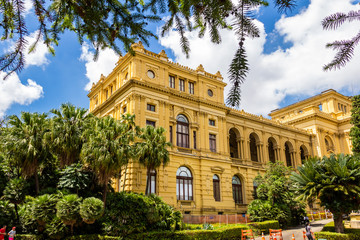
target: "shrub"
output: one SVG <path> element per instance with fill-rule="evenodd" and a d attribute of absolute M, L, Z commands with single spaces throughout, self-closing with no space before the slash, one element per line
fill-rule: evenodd
<path fill-rule="evenodd" d="M 159 230 L 170 230 L 175 228 L 180 225 L 181 214 L 177 212 L 174 212 L 173 208 L 164 202 L 157 196 L 153 195 L 149 196 L 145 196 L 141 194 L 120 192 L 122 193 L 117 193 L 109 194 L 107 199 L 106 208 L 103 220 L 104 230 L 108 235 L 121 236 L 139 232 Z"/>
<path fill-rule="evenodd" d="M 85 200 L 80 204 L 80 214 L 84 222 L 91 224 L 93 223 L 103 215 L 104 211 L 104 204 L 101 200 L 94 197 L 90 197 L 90 198 L 83 199 Z"/>
<path fill-rule="evenodd" d="M 51 239 L 56 239 L 60 240 L 61 239 L 68 233 L 68 229 L 61 219 L 57 217 L 54 217 L 51 222 L 46 224 L 45 229 L 45 234 Z"/>
<path fill-rule="evenodd" d="M 44 226 L 48 223 L 50 223 L 55 216 L 56 214 L 56 205 L 58 200 L 58 196 L 53 194 L 52 195 L 46 194 L 36 197 L 33 203 L 34 204 L 33 209 L 33 213 L 34 219 L 36 219 L 39 225 Z"/>
<path fill-rule="evenodd" d="M 38 235 L 22 234 L 16 234 L 16 240 L 43 240 L 43 237 Z"/>
<path fill-rule="evenodd" d="M 1 228 L 3 225 L 9 225 L 9 226 L 13 225 L 13 221 L 15 218 L 15 216 L 14 205 L 12 204 L 8 201 L 0 201 L 0 224 Z"/>
<path fill-rule="evenodd" d="M 75 194 L 70 194 L 72 195 L 67 195 L 65 196 L 57 202 L 56 207 L 56 213 L 57 217 L 61 219 L 61 220 L 64 224 L 73 226 L 80 218 L 80 214 L 79 212 L 80 208 L 80 204 L 82 199 L 80 198 Z"/>
<path fill-rule="evenodd" d="M 279 229 L 280 227 L 279 222 L 275 220 L 269 220 L 271 221 L 258 222 L 254 222 L 248 223 L 248 226 L 253 229 L 254 232 L 259 235 L 263 231 L 267 234 L 269 233 L 269 229 Z"/>
<path fill-rule="evenodd" d="M 345 234 L 330 232 L 315 232 L 315 238 L 318 239 L 323 238 L 321 239 L 334 240 L 356 240 L 360 239 L 360 235 L 351 233 L 349 234 Z"/>
<path fill-rule="evenodd" d="M 33 214 L 35 202 L 34 204 L 34 198 L 29 196 L 28 195 L 25 199 L 24 205 L 23 203 L 21 206 L 19 212 L 19 216 L 20 224 L 22 227 L 22 232 L 25 233 L 37 233 L 38 225 L 38 223 Z"/>
<path fill-rule="evenodd" d="M 333 221 L 328 223 L 323 227 L 322 232 L 335 232 L 334 222 Z M 350 228 L 345 228 L 344 231 L 346 234 L 350 234 L 350 233 L 354 234 L 359 235 L 359 240 L 360 238 L 360 229 Z"/>

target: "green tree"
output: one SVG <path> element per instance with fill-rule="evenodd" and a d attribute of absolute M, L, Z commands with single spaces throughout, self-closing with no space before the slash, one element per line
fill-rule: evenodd
<path fill-rule="evenodd" d="M 244 46 L 245 38 L 254 38 L 259 36 L 259 30 L 254 23 L 254 10 L 261 6 L 268 6 L 268 0 L 240 0 L 236 1 L 226 0 L 207 0 L 203 1 L 195 0 L 130 0 L 126 1 L 112 0 L 103 0 L 91 1 L 85 0 L 69 1 L 53 0 L 45 1 L 31 0 L 38 23 L 37 37 L 30 47 L 30 52 L 34 50 L 38 42 L 44 42 L 52 54 L 54 54 L 53 45 L 58 45 L 61 34 L 68 30 L 76 33 L 81 44 L 87 39 L 96 47 L 95 59 L 98 55 L 99 50 L 109 47 L 121 54 L 119 44 L 123 44 L 125 51 L 131 51 L 131 44 L 138 40 L 143 40 L 148 46 L 148 39 L 157 35 L 146 29 L 148 22 L 160 20 L 166 13 L 169 17 L 161 29 L 161 36 L 174 27 L 178 31 L 183 52 L 188 55 L 190 51 L 189 42 L 184 32 L 199 29 L 199 37 L 203 37 L 206 31 L 209 31 L 212 42 L 217 44 L 221 42 L 221 38 L 219 30 L 224 29 L 232 30 L 238 38 L 239 45 L 229 69 L 232 88 L 229 93 L 227 103 L 236 107 L 240 101 L 240 85 L 244 80 L 249 69 Z M 24 66 L 24 52 L 27 46 L 27 42 L 25 38 L 28 34 L 28 27 L 25 16 L 25 1 L 7 0 L 0 3 L 0 15 L 2 19 L 2 41 L 13 39 L 16 43 L 14 49 L 0 58 L 0 71 L 20 71 Z M 272 0 L 280 11 L 285 11 L 293 7 L 297 0 Z"/>
<path fill-rule="evenodd" d="M 359 44 L 360 40 L 360 30 L 354 37 L 348 40 L 338 40 L 327 44 L 326 47 L 330 48 L 337 51 L 337 53 L 332 61 L 324 66 L 324 70 L 340 69 L 340 68 L 345 66 L 347 62 L 349 62 L 354 54 L 355 47 Z M 348 13 L 343 13 L 339 12 L 331 15 L 323 19 L 322 24 L 324 29 L 329 30 L 334 30 L 340 27 L 343 23 L 347 22 L 360 21 L 360 10 L 355 11 L 351 11 Z"/>
<path fill-rule="evenodd" d="M 15 178 L 10 180 L 5 188 L 4 192 L 4 198 L 14 204 L 15 208 L 15 212 L 17 221 L 19 222 L 18 205 L 24 202 L 26 194 L 26 182 L 24 179 L 20 178 L 19 179 Z"/>
<path fill-rule="evenodd" d="M 89 190 L 92 183 L 92 176 L 91 172 L 85 170 L 81 164 L 77 163 L 78 164 L 73 164 L 69 166 L 68 166 L 61 171 L 61 176 L 58 183 L 58 188 L 61 189 L 65 189 L 71 192 L 72 193 L 77 193 L 75 194 L 83 193 L 87 190 Z"/>
<path fill-rule="evenodd" d="M 295 225 L 299 223 L 300 217 L 305 214 L 305 204 L 297 200 L 296 197 L 294 187 L 294 183 L 290 178 L 291 168 L 287 167 L 281 162 L 274 163 L 269 163 L 266 173 L 262 176 L 260 175 L 255 178 L 255 180 L 258 186 L 256 190 L 258 199 L 255 200 L 250 203 L 248 209 L 248 213 L 252 221 L 262 221 L 274 219 L 278 220 L 280 224 L 284 226 L 289 225 Z"/>
<path fill-rule="evenodd" d="M 138 153 L 138 160 L 141 164 L 147 168 L 147 176 L 146 189 L 145 194 L 148 195 L 149 193 L 149 187 L 151 183 L 150 173 L 158 168 L 162 165 L 165 166 L 169 161 L 169 153 L 167 148 L 171 146 L 171 143 L 166 141 L 165 130 L 163 127 L 155 128 L 151 126 L 147 126 L 143 131 L 143 132 L 140 136 L 141 142 L 137 143 Z"/>
<path fill-rule="evenodd" d="M 80 220 L 80 206 L 82 199 L 83 198 L 79 198 L 76 194 L 72 194 L 70 195 L 66 195 L 56 203 L 56 216 L 66 225 L 70 225 L 71 229 L 71 235 L 73 235 L 73 228 L 74 224 Z"/>
<path fill-rule="evenodd" d="M 354 125 L 353 126 L 350 130 L 350 135 L 352 143 L 352 149 L 353 153 L 359 153 L 360 155 L 360 95 L 358 95 L 352 97 L 352 104 L 351 115 L 351 119 L 350 123 Z"/>
<path fill-rule="evenodd" d="M 14 160 L 15 164 L 21 169 L 21 174 L 26 177 L 34 176 L 36 192 L 38 194 L 40 190 L 39 185 L 38 171 L 41 165 L 47 158 L 49 154 L 48 147 L 44 141 L 46 132 L 48 132 L 48 122 L 47 115 L 45 114 L 22 112 L 20 119 L 15 115 L 9 117 L 10 128 L 4 139 L 5 143 L 5 148 L 6 154 L 10 159 Z"/>
<path fill-rule="evenodd" d="M 101 118 L 94 118 L 90 121 L 86 131 L 83 133 L 86 140 L 82 147 L 81 156 L 85 163 L 87 163 L 93 170 L 97 176 L 99 183 L 103 185 L 103 200 L 105 205 L 109 180 L 120 172 L 122 166 L 126 165 L 130 159 L 134 157 L 134 144 L 133 144 L 137 128 L 134 121 L 135 116 L 127 114 L 128 115 L 123 115 L 121 120 L 116 120 L 109 116 Z"/>
<path fill-rule="evenodd" d="M 51 120 L 50 131 L 47 137 L 52 150 L 58 158 L 60 162 L 61 167 L 74 163 L 78 162 L 80 158 L 80 154 L 83 142 L 82 136 L 84 129 L 85 121 L 91 117 L 92 115 L 87 114 L 87 110 L 83 108 L 78 108 L 68 102 L 67 104 L 62 104 L 59 110 L 57 109 L 53 109 L 49 111 L 55 115 Z"/>
<path fill-rule="evenodd" d="M 314 197 L 320 200 L 321 205 L 333 213 L 335 226 L 335 232 L 344 233 L 343 218 L 343 214 L 347 214 L 354 210 L 359 209 L 360 203 L 360 188 L 359 184 L 360 180 L 360 158 L 353 156 L 340 154 L 338 155 L 332 155 L 329 157 L 324 156 L 322 159 L 316 158 L 309 159 L 304 165 L 298 167 L 298 172 L 292 173 L 291 179 L 297 183 L 301 199 L 306 200 Z"/>

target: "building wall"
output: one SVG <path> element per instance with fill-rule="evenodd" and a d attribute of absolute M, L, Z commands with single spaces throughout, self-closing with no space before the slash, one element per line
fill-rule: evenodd
<path fill-rule="evenodd" d="M 273 146 L 275 160 L 290 164 L 295 168 L 302 163 L 300 147 L 303 149 L 303 158 L 328 153 L 323 138 L 331 139 L 333 145 L 332 152 L 349 152 L 348 132 L 350 125 L 342 116 L 335 120 L 329 117 L 327 112 L 319 113 L 317 105 L 312 102 L 310 107 L 302 106 L 302 112 L 291 110 L 280 113 L 273 112 L 274 120 L 225 107 L 223 93 L 225 84 L 220 73 L 210 74 L 201 65 L 195 70 L 169 61 L 164 51 L 157 54 L 145 50 L 140 42 L 134 46 L 135 56 L 128 54 L 120 58 L 111 74 L 106 77 L 102 76 L 98 83 L 94 84 L 89 94 L 91 112 L 99 117 L 110 115 L 119 120 L 123 112 L 134 114 L 137 126 L 145 127 L 148 120 L 167 129 L 167 139 L 173 143 L 174 147 L 170 149 L 170 162 L 167 166 L 157 169 L 156 182 L 156 193 L 168 203 L 184 212 L 194 214 L 243 213 L 253 198 L 254 186 L 253 181 L 256 176 L 265 172 L 266 163 L 270 162 L 269 153 L 269 144 Z M 139 192 L 145 192 L 146 182 L 146 169 L 134 162 L 122 170 L 122 178 L 115 181 L 115 189 Z M 176 173 L 180 166 L 186 166 L 191 172 L 193 179 L 193 200 L 177 200 L 177 192 Z M 177 116 L 185 115 L 189 122 L 189 148 L 178 147 L 176 139 Z M 241 180 L 243 202 L 238 204 L 233 199 L 232 179 L 235 175 Z M 215 173 L 220 178 L 220 201 L 215 201 L 213 190 L 213 177 Z M 324 104 L 326 111 L 333 111 L 339 101 L 335 99 Z M 216 152 L 210 150 L 210 134 L 216 135 Z M 251 159 L 250 136 L 254 137 L 254 150 L 252 154 L 258 156 L 257 162 Z M 289 158 L 286 162 L 285 144 L 289 148 Z M 175 78 L 174 89 L 170 84 L 170 76 Z M 154 106 L 155 111 L 147 110 L 148 104 Z M 180 86 L 180 80 L 184 81 L 184 90 Z M 190 82 L 194 87 L 194 91 L 190 92 Z M 170 136 L 170 127 L 172 127 L 172 140 Z M 209 120 L 213 121 L 214 126 L 209 124 Z M 343 99 L 344 107 L 348 102 Z"/>

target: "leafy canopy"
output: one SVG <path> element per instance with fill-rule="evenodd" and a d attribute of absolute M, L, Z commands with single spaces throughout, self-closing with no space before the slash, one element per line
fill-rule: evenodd
<path fill-rule="evenodd" d="M 203 37 L 206 31 L 209 31 L 212 42 L 217 44 L 222 41 L 219 30 L 224 29 L 232 30 L 239 40 L 239 46 L 229 69 L 230 81 L 233 85 L 227 103 L 233 106 L 238 106 L 240 99 L 240 91 L 239 84 L 243 82 L 249 69 L 245 53 L 244 42 L 246 38 L 259 37 L 259 30 L 254 23 L 254 10 L 259 7 L 269 5 L 267 0 L 240 0 L 236 1 L 226 0 L 129 0 L 125 1 L 115 0 L 98 0 L 94 1 L 84 0 L 71 1 L 57 0 L 40 1 L 36 0 L 30 0 L 34 9 L 38 25 L 35 41 L 31 43 L 29 50 L 31 52 L 35 50 L 38 43 L 43 42 L 52 54 L 55 54 L 54 46 L 58 45 L 62 34 L 66 31 L 71 31 L 76 33 L 81 44 L 87 40 L 96 48 L 95 59 L 101 49 L 111 48 L 121 55 L 120 44 L 127 51 L 133 52 L 130 45 L 139 40 L 143 41 L 147 46 L 151 37 L 157 38 L 156 34 L 148 30 L 146 26 L 151 22 L 159 22 L 164 15 L 168 17 L 161 29 L 161 35 L 165 34 L 170 30 L 174 28 L 178 31 L 183 52 L 188 56 L 190 51 L 189 41 L 184 32 L 199 29 L 199 37 Z M 6 71 L 10 73 L 22 70 L 25 64 L 24 56 L 28 45 L 26 38 L 29 34 L 29 23 L 26 18 L 25 2 L 16 0 L 1 0 L 0 9 L 2 40 L 12 40 L 16 43 L 14 48 L 0 57 L 0 71 Z M 296 0 L 273 0 L 276 7 L 281 11 L 285 11 L 294 7 Z"/>
<path fill-rule="evenodd" d="M 352 149 L 353 153 L 355 153 L 360 154 L 360 95 L 356 95 L 358 96 L 353 96 L 352 101 L 351 118 L 351 122 L 349 123 L 353 124 L 353 126 L 350 130 L 350 135 L 352 143 Z"/>
<path fill-rule="evenodd" d="M 358 157 L 349 155 L 340 154 L 338 155 L 332 155 L 329 157 L 324 156 L 322 159 L 318 158 L 313 158 L 306 161 L 302 166 L 298 167 L 298 173 L 292 173 L 291 179 L 297 183 L 301 199 L 306 200 L 313 198 L 316 198 L 320 200 L 322 206 L 330 210 L 334 215 L 335 229 L 338 233 L 344 231 L 342 220 L 342 214 L 347 214 L 360 207 L 360 187 L 358 183 L 360 182 L 360 160 Z"/>

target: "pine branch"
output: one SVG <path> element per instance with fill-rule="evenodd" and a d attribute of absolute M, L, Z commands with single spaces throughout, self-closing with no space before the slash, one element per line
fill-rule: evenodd
<path fill-rule="evenodd" d="M 275 6 L 278 7 L 278 11 L 280 12 L 284 12 L 291 11 L 296 7 L 296 0 L 274 0 Z"/>
<path fill-rule="evenodd" d="M 355 47 L 359 44 L 360 40 L 360 31 L 357 35 L 350 40 L 335 41 L 335 42 L 327 44 L 326 47 L 331 48 L 338 51 L 333 60 L 322 68 L 326 71 L 328 70 L 339 69 L 345 66 L 347 62 L 349 62 L 353 56 Z"/>
<path fill-rule="evenodd" d="M 328 30 L 334 30 L 338 28 L 340 26 L 346 21 L 351 22 L 356 20 L 360 21 L 360 10 L 356 11 L 351 11 L 347 14 L 343 13 L 336 13 L 329 16 L 328 16 L 322 20 L 322 23 L 323 29 Z"/>
<path fill-rule="evenodd" d="M 229 80 L 232 85 L 232 87 L 228 95 L 227 100 L 227 104 L 233 107 L 235 107 L 239 106 L 241 98 L 241 94 L 240 85 L 245 81 L 249 68 L 245 49 L 242 43 L 240 46 L 235 55 L 232 61 L 228 72 L 229 74 Z"/>

